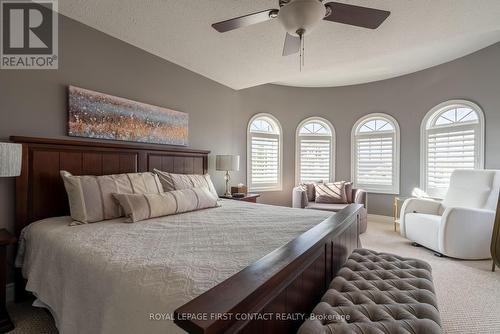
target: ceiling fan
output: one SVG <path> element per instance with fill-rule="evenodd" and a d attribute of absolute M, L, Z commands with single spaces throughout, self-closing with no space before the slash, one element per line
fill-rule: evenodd
<path fill-rule="evenodd" d="M 317 24 L 322 20 L 341 23 L 365 28 L 374 29 L 378 28 L 386 19 L 390 15 L 390 11 L 352 5 L 336 2 L 329 2 L 325 3 L 321 0 L 279 0 L 279 5 L 280 9 L 270 9 L 227 20 L 213 24 L 212 27 L 221 33 L 258 23 L 277 18 L 283 26 L 287 32 L 283 52 L 283 56 L 291 55 L 303 50 L 303 39 L 306 34 L 310 33 Z"/>

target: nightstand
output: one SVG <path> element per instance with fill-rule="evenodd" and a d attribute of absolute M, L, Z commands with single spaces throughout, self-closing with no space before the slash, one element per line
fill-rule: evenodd
<path fill-rule="evenodd" d="M 7 246 L 16 243 L 16 238 L 5 229 L 0 229 L 0 333 L 4 333 L 13 330 L 14 326 L 7 312 L 6 307 L 6 273 L 7 269 L 6 256 L 6 250 Z"/>
<path fill-rule="evenodd" d="M 233 197 L 219 196 L 221 198 L 235 200 L 249 202 L 253 203 L 257 203 L 257 198 L 261 197 L 260 196 L 260 194 L 254 193 L 249 193 L 244 196 L 245 197 L 237 198 Z"/>

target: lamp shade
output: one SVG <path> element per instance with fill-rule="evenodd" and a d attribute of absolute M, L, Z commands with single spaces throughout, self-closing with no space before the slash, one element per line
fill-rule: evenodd
<path fill-rule="evenodd" d="M 9 177 L 20 176 L 21 171 L 22 144 L 6 143 L 0 143 L 0 177 Z"/>
<path fill-rule="evenodd" d="M 216 158 L 216 170 L 221 171 L 239 171 L 239 166 L 240 156 L 238 155 L 217 155 Z"/>

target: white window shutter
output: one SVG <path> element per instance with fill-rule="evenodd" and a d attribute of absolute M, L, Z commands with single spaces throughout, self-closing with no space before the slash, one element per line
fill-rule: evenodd
<path fill-rule="evenodd" d="M 358 136 L 356 140 L 357 154 L 356 179 L 358 184 L 362 184 L 378 186 L 384 186 L 391 187 L 393 183 L 393 156 L 394 146 L 392 134 L 388 135 L 379 135 L 376 134 L 372 135 Z"/>
<path fill-rule="evenodd" d="M 400 155 L 399 144 L 400 136 L 398 123 L 392 116 L 381 113 L 373 113 L 365 116 L 358 120 L 354 126 L 352 132 L 352 150 L 351 173 L 355 187 L 363 189 L 369 192 L 391 194 L 399 194 L 399 165 Z"/>
<path fill-rule="evenodd" d="M 476 137 L 477 133 L 473 126 L 459 127 L 438 129 L 431 129 L 428 131 L 427 146 L 427 191 L 431 196 L 442 197 L 444 196 L 449 184 L 451 174 L 454 169 L 474 169 L 476 165 Z"/>
<path fill-rule="evenodd" d="M 266 136 L 254 134 L 251 138 L 251 185 L 253 188 L 277 186 L 279 179 L 279 136 Z"/>
<path fill-rule="evenodd" d="M 250 191 L 278 191 L 282 189 L 282 129 L 277 119 L 273 116 L 269 114 L 256 114 L 249 122 L 247 132 L 247 175 L 248 187 Z"/>
<path fill-rule="evenodd" d="M 421 187 L 431 197 L 444 198 L 448 189 L 451 175 L 455 169 L 484 169 L 484 113 L 478 105 L 472 102 L 464 100 L 451 100 L 439 104 L 429 111 L 422 121 L 421 130 Z"/>
<path fill-rule="evenodd" d="M 299 148 L 300 170 L 300 182 L 307 182 L 322 181 L 329 182 L 331 175 L 331 162 L 332 142 L 331 137 L 299 137 L 300 144 Z"/>

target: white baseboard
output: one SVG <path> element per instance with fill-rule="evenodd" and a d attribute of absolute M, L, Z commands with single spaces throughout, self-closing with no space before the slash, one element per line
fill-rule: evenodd
<path fill-rule="evenodd" d="M 394 218 L 390 216 L 378 215 L 372 214 L 368 214 L 368 221 L 371 221 L 385 223 L 394 223 Z"/>
<path fill-rule="evenodd" d="M 15 283 L 10 283 L 6 284 L 6 303 L 13 302 L 15 298 Z"/>

